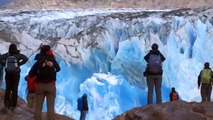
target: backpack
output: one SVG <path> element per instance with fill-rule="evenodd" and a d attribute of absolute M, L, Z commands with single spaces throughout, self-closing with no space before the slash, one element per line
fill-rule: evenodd
<path fill-rule="evenodd" d="M 27 85 L 28 93 L 35 93 L 36 89 L 36 78 L 38 77 L 34 76 L 32 77 L 28 76 L 26 77 Z"/>
<path fill-rule="evenodd" d="M 17 72 L 19 67 L 18 66 L 18 61 L 15 56 L 9 56 L 6 60 L 5 68 L 5 72 L 8 73 L 13 73 Z"/>
<path fill-rule="evenodd" d="M 148 61 L 147 70 L 149 73 L 154 73 L 155 74 L 162 73 L 162 63 L 160 54 L 151 54 L 149 57 Z"/>
<path fill-rule="evenodd" d="M 83 110 L 83 105 L 82 98 L 78 98 L 77 101 L 77 108 L 79 111 Z"/>
<path fill-rule="evenodd" d="M 172 92 L 172 101 L 177 101 L 178 100 L 178 96 L 177 92 Z"/>
<path fill-rule="evenodd" d="M 212 73 L 211 69 L 203 69 L 201 73 L 201 82 L 206 84 L 210 84 L 211 80 L 210 82 L 212 74 Z"/>
<path fill-rule="evenodd" d="M 39 77 L 40 81 L 41 82 L 48 83 L 55 79 L 55 70 L 54 65 L 50 66 L 46 64 L 48 64 L 48 62 L 52 62 L 53 63 L 51 60 L 45 59 L 41 61 L 40 60 L 37 73 L 37 77 Z"/>

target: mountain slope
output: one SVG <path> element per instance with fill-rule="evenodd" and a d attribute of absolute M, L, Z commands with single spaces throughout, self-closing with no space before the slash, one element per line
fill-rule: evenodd
<path fill-rule="evenodd" d="M 53 8 L 99 8 L 108 7 L 112 8 L 125 7 L 139 7 L 157 9 L 177 8 L 193 8 L 208 7 L 212 7 L 213 5 L 213 1 L 211 0 L 176 0 L 175 2 L 170 0 L 26 0 L 14 0 L 14 2 L 13 2 L 5 7 L 5 8 L 12 9 L 30 9 Z"/>

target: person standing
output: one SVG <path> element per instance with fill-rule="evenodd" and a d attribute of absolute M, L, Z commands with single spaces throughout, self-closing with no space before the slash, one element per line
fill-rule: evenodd
<path fill-rule="evenodd" d="M 162 83 L 162 73 L 163 75 L 162 63 L 165 59 L 165 58 L 158 49 L 158 44 L 154 43 L 152 46 L 152 50 L 147 54 L 145 55 L 144 59 L 145 59 L 147 63 L 147 67 L 145 73 L 146 73 L 147 81 L 148 93 L 147 100 L 148 104 L 152 104 L 153 100 L 153 89 L 155 86 L 156 99 L 156 103 L 162 103 L 161 89 Z"/>
<path fill-rule="evenodd" d="M 86 118 L 86 114 L 87 114 L 89 109 L 88 106 L 87 98 L 87 94 L 83 94 L 83 96 L 79 99 L 78 100 L 78 110 L 80 110 L 80 120 L 85 120 Z"/>
<path fill-rule="evenodd" d="M 1 86 L 3 79 L 3 74 L 4 70 L 3 72 L 4 65 L 1 61 L 0 64 L 0 86 Z M 1 53 L 0 55 L 1 57 Z"/>
<path fill-rule="evenodd" d="M 6 53 L 1 55 L 0 58 L 0 62 L 3 62 L 5 65 L 5 75 L 6 87 L 4 101 L 4 105 L 7 110 L 9 110 L 14 111 L 16 107 L 17 103 L 18 95 L 18 86 L 20 78 L 20 74 L 21 70 L 20 67 L 28 61 L 28 59 L 25 55 L 20 53 L 20 52 L 15 44 L 10 44 L 9 49 L 10 50 Z"/>
<path fill-rule="evenodd" d="M 170 101 L 178 101 L 179 100 L 179 96 L 174 87 L 172 87 L 170 94 Z"/>
<path fill-rule="evenodd" d="M 28 74 L 25 78 L 25 79 L 27 83 L 27 99 L 26 97 L 27 101 L 27 105 L 29 109 L 30 108 L 33 112 L 35 108 L 35 103 L 36 97 L 35 93 L 36 89 L 36 79 L 37 77 L 36 76 L 30 77 Z"/>
<path fill-rule="evenodd" d="M 202 102 L 209 101 L 211 100 L 212 84 L 213 82 L 213 73 L 210 67 L 210 66 L 209 62 L 205 62 L 207 63 L 204 63 L 204 66 L 203 71 L 202 69 L 198 77 L 198 89 L 200 88 L 200 84 L 201 86 L 200 93 L 202 98 Z"/>
<path fill-rule="evenodd" d="M 41 50 L 41 55 L 39 55 L 39 59 L 36 62 L 32 67 L 28 74 L 30 77 L 37 76 L 36 81 L 36 92 L 35 90 L 36 98 L 36 103 L 34 115 L 34 119 L 37 120 L 42 120 L 42 111 L 43 103 L 46 96 L 47 104 L 47 116 L 48 120 L 54 120 L 55 116 L 54 105 L 55 104 L 56 90 L 55 82 L 56 80 L 56 73 L 60 71 L 60 67 L 56 60 L 54 55 L 52 51 L 48 45 L 47 45 L 49 49 L 46 49 L 46 47 L 42 47 Z"/>
<path fill-rule="evenodd" d="M 31 76 L 31 78 L 28 74 L 25 78 L 25 79 L 27 83 L 27 102 L 28 108 L 30 108 L 33 112 L 35 108 L 36 98 L 35 92 L 36 90 L 36 82 L 37 76 L 35 75 L 36 76 Z M 46 51 L 50 50 L 50 46 L 49 45 L 45 45 L 41 44 L 39 47 L 40 52 L 36 54 L 35 58 L 34 59 L 35 61 L 39 61 L 41 58 L 41 61 L 43 57 L 41 56 L 45 56 L 45 51 Z M 30 69 L 34 69 L 33 67 Z"/>

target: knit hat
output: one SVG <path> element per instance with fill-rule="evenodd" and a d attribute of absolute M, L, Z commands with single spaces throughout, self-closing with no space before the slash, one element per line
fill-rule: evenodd
<path fill-rule="evenodd" d="M 172 91 L 175 91 L 175 89 L 176 88 L 172 87 Z"/>
<path fill-rule="evenodd" d="M 86 99 L 87 95 L 85 92 L 82 97 L 85 97 Z"/>
<path fill-rule="evenodd" d="M 156 43 L 155 42 L 152 46 L 152 50 L 158 50 L 158 44 Z"/>
<path fill-rule="evenodd" d="M 205 62 L 204 65 L 205 68 L 209 68 L 209 62 Z"/>
<path fill-rule="evenodd" d="M 16 45 L 14 44 L 10 44 L 9 49 L 9 53 L 16 53 L 18 50 Z"/>
<path fill-rule="evenodd" d="M 50 50 L 50 46 L 48 45 L 42 45 L 41 48 L 41 53 L 45 54 L 46 52 Z"/>

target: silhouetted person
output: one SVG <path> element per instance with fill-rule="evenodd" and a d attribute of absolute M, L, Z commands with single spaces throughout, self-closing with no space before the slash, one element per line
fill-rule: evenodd
<path fill-rule="evenodd" d="M 147 100 L 148 104 L 152 104 L 153 100 L 153 90 L 155 87 L 156 98 L 156 102 L 158 103 L 162 103 L 161 89 L 162 83 L 162 76 L 163 72 L 162 67 L 162 63 L 165 59 L 165 58 L 158 49 L 158 46 L 155 42 L 152 46 L 152 50 L 146 55 L 145 55 L 144 59 L 145 59 L 147 63 L 147 67 L 145 73 L 146 73 L 147 81 L 148 93 Z"/>
<path fill-rule="evenodd" d="M 87 114 L 89 109 L 88 106 L 87 98 L 87 94 L 83 94 L 83 96 L 82 97 L 78 99 L 78 109 L 80 112 L 80 120 L 85 120 L 86 118 L 86 114 Z"/>
<path fill-rule="evenodd" d="M 170 101 L 178 101 L 179 100 L 179 96 L 174 87 L 172 87 L 170 94 Z"/>
<path fill-rule="evenodd" d="M 4 70 L 3 72 L 4 67 L 4 63 L 2 62 L 0 62 L 0 87 L 3 80 L 3 74 Z M 0 55 L 1 57 L 1 53 Z"/>
<path fill-rule="evenodd" d="M 14 111 L 15 108 L 17 104 L 18 92 L 18 86 L 20 77 L 20 73 L 21 71 L 20 66 L 24 64 L 28 61 L 28 59 L 25 55 L 21 54 L 19 50 L 18 50 L 16 45 L 15 44 L 11 44 L 9 47 L 9 48 L 8 52 L 0 56 L 0 62 L 3 62 L 5 65 L 5 73 L 6 88 L 4 100 L 4 104 L 6 108 L 12 110 L 10 111 Z"/>
<path fill-rule="evenodd" d="M 31 76 L 31 78 L 28 74 L 25 78 L 25 79 L 27 82 L 27 102 L 28 108 L 32 109 L 33 110 L 34 110 L 36 101 L 36 93 L 35 95 L 36 87 L 36 82 L 37 76 L 35 75 L 36 76 Z M 41 44 L 39 47 L 40 52 L 37 54 L 36 55 L 34 60 L 37 62 L 40 60 L 42 60 L 43 56 L 45 56 L 45 51 L 46 51 L 50 50 L 50 46 L 49 45 L 45 45 Z"/>
<path fill-rule="evenodd" d="M 210 101 L 211 99 L 212 86 L 213 80 L 212 82 L 213 78 L 213 74 L 211 68 L 208 66 L 210 66 L 209 62 L 206 62 L 204 65 L 203 71 L 202 69 L 198 77 L 198 90 L 201 84 L 201 86 L 200 93 L 202 98 L 202 102 L 206 101 Z"/>
<path fill-rule="evenodd" d="M 36 63 L 34 64 L 29 72 L 29 75 L 30 77 L 37 76 L 36 81 L 36 103 L 34 115 L 34 119 L 37 120 L 41 120 L 42 118 L 42 111 L 43 103 L 46 96 L 47 102 L 47 114 L 48 120 L 54 120 L 55 116 L 54 106 L 56 94 L 56 88 L 55 84 L 56 78 L 56 73 L 60 71 L 60 67 L 56 60 L 54 55 L 50 47 L 48 47 L 49 49 L 42 47 L 41 54 L 38 59 Z"/>

